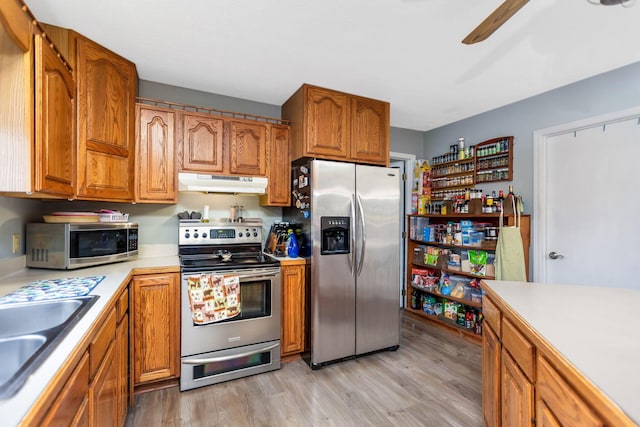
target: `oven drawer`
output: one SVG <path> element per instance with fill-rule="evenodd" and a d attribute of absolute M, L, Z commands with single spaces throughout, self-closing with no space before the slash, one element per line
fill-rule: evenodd
<path fill-rule="evenodd" d="M 181 367 L 180 390 L 182 391 L 218 383 L 256 374 L 280 369 L 280 340 L 266 342 L 185 357 L 181 358 Z"/>

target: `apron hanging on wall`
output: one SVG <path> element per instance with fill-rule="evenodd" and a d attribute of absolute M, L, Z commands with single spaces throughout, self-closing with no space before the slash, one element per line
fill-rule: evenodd
<path fill-rule="evenodd" d="M 520 207 L 514 196 L 509 196 L 513 205 L 514 219 L 514 226 L 504 226 L 503 221 L 503 213 L 504 207 L 500 214 L 499 225 L 499 231 L 495 257 L 495 266 L 496 270 L 495 274 L 496 280 L 522 281 L 526 281 L 526 272 L 523 245 L 520 229 L 521 216 Z"/>

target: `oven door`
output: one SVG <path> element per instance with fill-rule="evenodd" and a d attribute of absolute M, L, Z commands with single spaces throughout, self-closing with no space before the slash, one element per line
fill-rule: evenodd
<path fill-rule="evenodd" d="M 280 342 L 277 340 L 213 352 L 181 358 L 181 367 L 180 390 L 182 391 L 265 372 L 280 369 Z"/>
<path fill-rule="evenodd" d="M 181 287 L 181 356 L 185 357 L 276 340 L 280 340 L 281 310 L 281 277 L 280 268 L 264 267 L 259 268 L 217 271 L 211 271 L 196 273 L 183 273 Z M 187 284 L 187 277 L 201 274 L 212 274 L 237 275 L 239 279 L 241 308 L 240 314 L 232 318 L 218 322 L 201 325 L 194 323 L 191 316 Z"/>

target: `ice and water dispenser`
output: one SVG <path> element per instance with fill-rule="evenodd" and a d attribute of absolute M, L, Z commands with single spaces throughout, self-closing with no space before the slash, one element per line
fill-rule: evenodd
<path fill-rule="evenodd" d="M 321 244 L 321 255 L 350 254 L 350 217 L 324 216 L 321 219 L 321 235 L 322 239 Z"/>

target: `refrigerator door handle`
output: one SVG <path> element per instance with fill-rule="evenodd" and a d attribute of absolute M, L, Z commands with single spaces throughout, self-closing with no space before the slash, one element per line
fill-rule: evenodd
<path fill-rule="evenodd" d="M 362 201 L 359 195 L 357 195 L 358 206 L 361 230 L 361 250 L 358 261 L 358 266 L 356 276 L 360 275 L 363 265 L 364 261 L 366 246 L 366 223 L 364 214 L 364 210 L 363 206 Z"/>
<path fill-rule="evenodd" d="M 347 257 L 351 275 L 354 276 L 354 268 L 356 260 L 355 259 L 355 238 L 354 227 L 355 215 L 354 196 L 351 197 L 350 204 L 350 210 L 351 222 L 350 233 L 351 245 L 350 256 Z"/>

